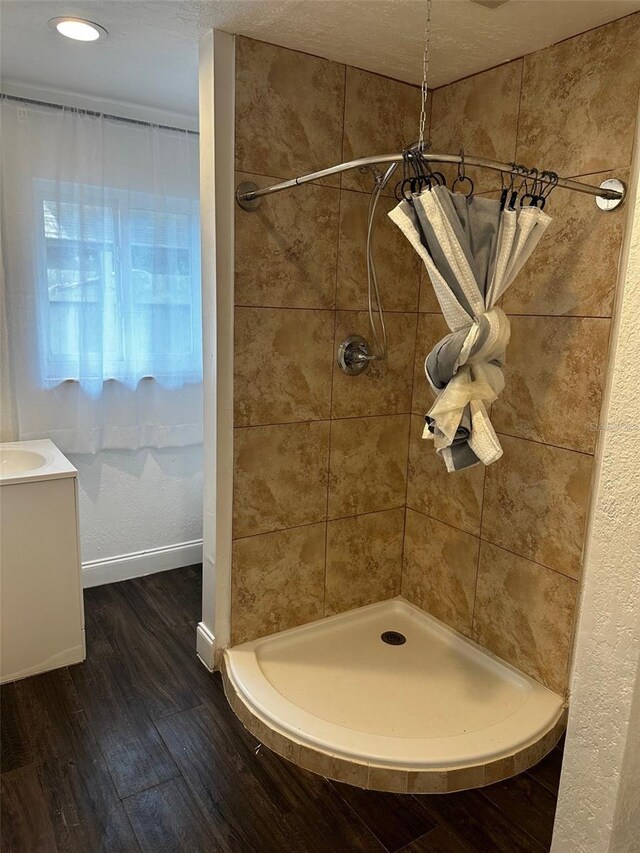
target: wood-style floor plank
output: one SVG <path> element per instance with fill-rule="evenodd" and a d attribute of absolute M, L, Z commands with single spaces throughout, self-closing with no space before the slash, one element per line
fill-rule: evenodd
<path fill-rule="evenodd" d="M 468 853 L 468 849 L 465 847 L 441 826 L 437 827 L 425 835 L 417 839 L 402 849 L 399 853 Z"/>
<path fill-rule="evenodd" d="M 469 790 L 457 793 L 438 795 L 421 795 L 417 797 L 435 821 L 440 824 L 471 853 L 543 853 L 547 849 L 512 821 L 477 790 Z"/>
<path fill-rule="evenodd" d="M 563 751 L 564 737 L 559 745 L 555 748 L 540 762 L 526 772 L 553 794 L 557 798 L 559 788 L 563 757 Z"/>
<path fill-rule="evenodd" d="M 177 627 L 187 625 L 196 625 L 200 618 L 201 610 L 201 566 L 190 566 L 177 570 L 164 572 L 131 581 L 131 586 L 139 589 L 150 609 L 163 621 L 171 627 Z M 194 636 L 190 636 L 191 642 L 194 643 Z"/>
<path fill-rule="evenodd" d="M 47 805 L 35 763 L 3 773 L 0 779 L 1 815 L 0 820 L 0 849 L 5 853 L 57 853 L 57 844 Z"/>
<path fill-rule="evenodd" d="M 515 824 L 519 826 L 531 835 L 546 849 L 550 849 L 556 806 L 556 797 L 532 777 L 526 774 L 521 774 L 515 777 L 481 789 L 481 793 L 486 797 L 505 815 Z"/>
<path fill-rule="evenodd" d="M 20 715 L 16 687 L 16 683 L 7 683 L 0 688 L 0 766 L 1 772 L 5 773 L 30 764 L 33 760 L 33 751 L 26 723 Z"/>
<path fill-rule="evenodd" d="M 71 676 L 94 736 L 101 749 L 119 795 L 124 798 L 177 776 L 179 771 L 147 713 L 143 703 L 136 695 L 120 656 L 106 639 L 97 638 L 92 641 L 91 653 L 86 662 L 70 668 Z"/>
<path fill-rule="evenodd" d="M 140 849 L 133 832 L 122 803 L 117 796 L 104 766 L 96 758 L 93 766 L 81 757 L 77 760 L 50 759 L 43 762 L 39 767 L 39 776 L 53 825 L 59 853 L 84 853 L 98 851 L 106 853 L 139 853 Z"/>
<path fill-rule="evenodd" d="M 20 712 L 28 727 L 38 768 L 38 775 L 60 853 L 108 850 L 128 853 L 139 849 L 121 801 L 117 794 L 101 751 L 91 731 L 67 669 L 61 669 L 18 682 L 16 686 Z"/>
<path fill-rule="evenodd" d="M 244 741 L 235 736 L 232 729 L 224 729 L 209 708 L 199 707 L 157 721 L 158 729 L 176 761 L 193 795 L 212 823 L 219 826 L 233 849 L 279 851 L 287 848 L 287 840 L 282 833 L 280 813 L 253 773 L 250 758 Z"/>
<path fill-rule="evenodd" d="M 214 823 L 208 820 L 183 779 L 176 778 L 128 798 L 124 801 L 126 809 L 142 850 L 146 853 L 235 853 Z"/>
<path fill-rule="evenodd" d="M 82 707 L 67 667 L 16 682 L 15 686 L 18 703 L 17 709 L 22 724 L 28 731 L 35 760 L 54 756 L 73 757 L 75 748 L 83 741 L 82 733 L 87 724 L 82 714 Z"/>
<path fill-rule="evenodd" d="M 389 853 L 393 853 L 434 828 L 436 823 L 416 799 L 410 796 L 399 794 L 387 794 L 374 791 L 367 791 L 347 784 L 333 783 L 339 794 L 378 839 Z"/>
<path fill-rule="evenodd" d="M 303 853 L 335 853 L 339 851 L 354 853 L 385 853 L 385 849 L 361 820 L 352 812 L 344 809 L 344 801 L 330 784 L 326 782 L 322 796 L 309 802 L 302 807 L 287 813 L 283 816 L 283 824 L 287 837 L 296 844 L 290 844 L 287 850 Z"/>
<path fill-rule="evenodd" d="M 144 607 L 137 590 L 123 583 L 104 587 L 105 593 L 98 616 L 103 629 L 120 654 L 130 683 L 135 686 L 135 694 L 129 698 L 141 698 L 151 719 L 156 720 L 169 715 L 201 705 L 206 699 L 206 693 L 185 672 L 186 649 L 172 632 Z M 195 641 L 188 661 L 194 663 Z"/>

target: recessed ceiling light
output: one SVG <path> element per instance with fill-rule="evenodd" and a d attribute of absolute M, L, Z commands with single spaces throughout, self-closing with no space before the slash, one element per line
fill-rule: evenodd
<path fill-rule="evenodd" d="M 49 26 L 60 34 L 68 38 L 84 42 L 93 42 L 101 39 L 104 40 L 108 36 L 107 30 L 95 23 L 84 19 L 68 17 L 57 17 L 49 20 Z"/>

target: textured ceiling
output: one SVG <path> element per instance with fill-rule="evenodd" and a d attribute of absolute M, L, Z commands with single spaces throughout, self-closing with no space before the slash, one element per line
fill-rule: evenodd
<path fill-rule="evenodd" d="M 426 0 L 181 0 L 0 0 L 0 77 L 8 89 L 11 83 L 73 92 L 192 115 L 197 113 L 197 41 L 206 30 L 216 28 L 287 46 L 415 83 L 419 82 Z M 640 0 L 512 0 L 493 10 L 465 0 L 434 0 L 430 85 L 436 87 L 532 51 L 640 9 Z M 91 45 L 71 43 L 47 27 L 49 18 L 66 14 L 86 17 L 103 25 L 110 32 L 107 41 Z"/>

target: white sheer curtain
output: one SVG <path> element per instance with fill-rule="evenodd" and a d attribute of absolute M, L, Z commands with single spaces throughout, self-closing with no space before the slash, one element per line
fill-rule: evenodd
<path fill-rule="evenodd" d="M 1 156 L 2 232 L 10 354 L 19 437 L 25 439 L 48 436 L 67 453 L 92 453 L 102 449 L 183 446 L 202 441 L 202 376 L 198 195 L 198 138 L 194 134 L 73 110 L 1 98 L 2 146 Z"/>

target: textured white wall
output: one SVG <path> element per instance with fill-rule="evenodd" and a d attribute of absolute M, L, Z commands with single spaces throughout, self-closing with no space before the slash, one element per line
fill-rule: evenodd
<path fill-rule="evenodd" d="M 198 539 L 202 537 L 202 446 L 160 450 L 118 451 L 101 451 L 94 456 L 76 455 L 69 457 L 79 471 L 80 519 L 82 562 L 113 557 Z"/>
<path fill-rule="evenodd" d="M 571 699 L 567 738 L 552 853 L 640 853 L 640 589 L 640 385 L 637 378 L 640 355 L 640 197 L 637 191 L 640 157 L 636 154 L 635 180 L 629 202 L 633 225 L 627 238 L 628 265 L 617 307 L 617 327 L 612 348 L 613 358 L 602 420 L 604 430 L 597 457 L 596 489 L 586 552 L 582 595 L 571 683 Z"/>

